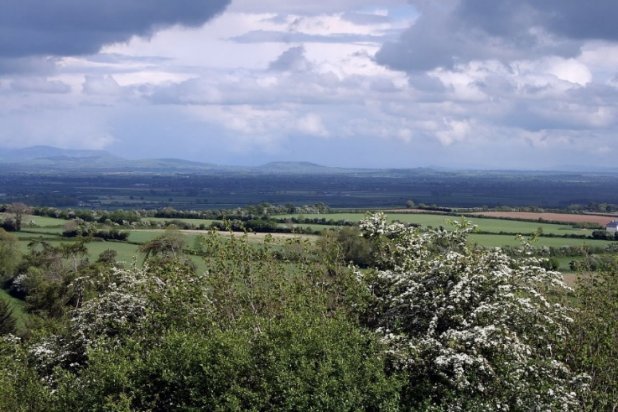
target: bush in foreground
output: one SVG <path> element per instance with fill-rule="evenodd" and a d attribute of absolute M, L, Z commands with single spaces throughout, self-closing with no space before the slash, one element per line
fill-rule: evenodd
<path fill-rule="evenodd" d="M 387 224 L 383 215 L 377 214 L 361 223 L 364 234 L 377 244 L 380 269 L 367 279 L 375 296 L 375 305 L 371 313 L 372 320 L 389 346 L 395 366 L 407 374 L 409 382 L 403 393 L 403 403 L 412 409 L 465 410 L 565 410 L 578 408 L 577 391 L 583 378 L 570 371 L 559 353 L 568 333 L 571 313 L 565 306 L 549 301 L 546 295 L 567 289 L 559 273 L 546 270 L 541 260 L 533 257 L 511 258 L 498 249 L 488 250 L 475 248 L 467 242 L 467 233 L 472 229 L 463 222 L 454 231 L 436 230 L 424 232 L 398 224 Z"/>

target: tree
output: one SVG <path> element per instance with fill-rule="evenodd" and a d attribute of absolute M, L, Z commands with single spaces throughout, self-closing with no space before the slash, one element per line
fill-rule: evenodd
<path fill-rule="evenodd" d="M 465 222 L 457 224 L 454 231 L 438 230 L 422 231 L 399 224 L 387 224 L 383 214 L 377 214 L 360 223 L 365 236 L 373 240 L 378 251 L 380 269 L 367 278 L 375 297 L 373 324 L 391 347 L 395 367 L 408 373 L 408 385 L 403 395 L 404 401 L 411 409 L 487 410 L 549 410 L 577 408 L 578 402 L 575 390 L 580 382 L 561 357 L 559 349 L 567 337 L 570 312 L 567 308 L 548 299 L 547 293 L 558 293 L 566 289 L 559 273 L 546 270 L 541 266 L 542 260 L 532 257 L 524 244 L 526 258 L 511 258 L 499 249 L 486 250 L 470 246 L 466 238 L 471 229 Z"/>
<path fill-rule="evenodd" d="M 7 206 L 7 213 L 13 214 L 15 225 L 16 231 L 21 231 L 23 216 L 31 211 L 30 207 L 23 203 L 13 203 Z"/>
<path fill-rule="evenodd" d="M 184 237 L 181 232 L 172 228 L 168 228 L 164 234 L 140 246 L 139 251 L 145 254 L 144 261 L 146 261 L 152 257 L 156 257 L 164 259 L 174 259 L 180 256 L 184 253 L 185 241 Z"/>

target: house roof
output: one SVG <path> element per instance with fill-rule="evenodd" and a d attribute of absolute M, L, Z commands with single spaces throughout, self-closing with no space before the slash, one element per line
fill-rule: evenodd
<path fill-rule="evenodd" d="M 610 227 L 614 227 L 618 228 L 618 221 L 612 221 L 610 222 L 605 226 L 609 228 Z"/>

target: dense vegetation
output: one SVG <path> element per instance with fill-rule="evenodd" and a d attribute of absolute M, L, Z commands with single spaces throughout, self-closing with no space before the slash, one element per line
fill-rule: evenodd
<path fill-rule="evenodd" d="M 0 314 L 0 410 L 30 411 L 235 410 L 611 410 L 617 406 L 616 331 L 618 262 L 608 258 L 598 275 L 581 280 L 573 292 L 526 243 L 507 255 L 499 249 L 483 249 L 467 241 L 471 229 L 464 223 L 454 230 L 421 228 L 388 221 L 376 214 L 358 226 L 329 231 L 313 243 L 299 238 L 281 242 L 267 235 L 262 243 L 250 242 L 246 234 L 226 237 L 213 232 L 198 236 L 189 250 L 181 233 L 171 230 L 142 244 L 140 261 L 122 263 L 113 250 L 106 250 L 93 260 L 83 240 L 58 245 L 43 240 L 31 241 L 26 250 L 20 249 L 18 237 L 0 230 L 0 268 L 5 287 L 26 306 L 16 306 L 3 297 Z"/>

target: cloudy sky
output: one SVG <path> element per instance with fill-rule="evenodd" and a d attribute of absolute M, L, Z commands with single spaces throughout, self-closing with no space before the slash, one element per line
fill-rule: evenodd
<path fill-rule="evenodd" d="M 460 168 L 539 169 L 616 165 L 618 143 L 618 0 L 321 0 L 2 0 L 0 19 L 0 147 L 23 147 L 43 144 L 66 148 L 103 149 L 128 158 L 175 157 L 214 163 L 253 165 L 277 160 L 308 161 L 334 166 L 397 167 L 439 166 Z"/>

